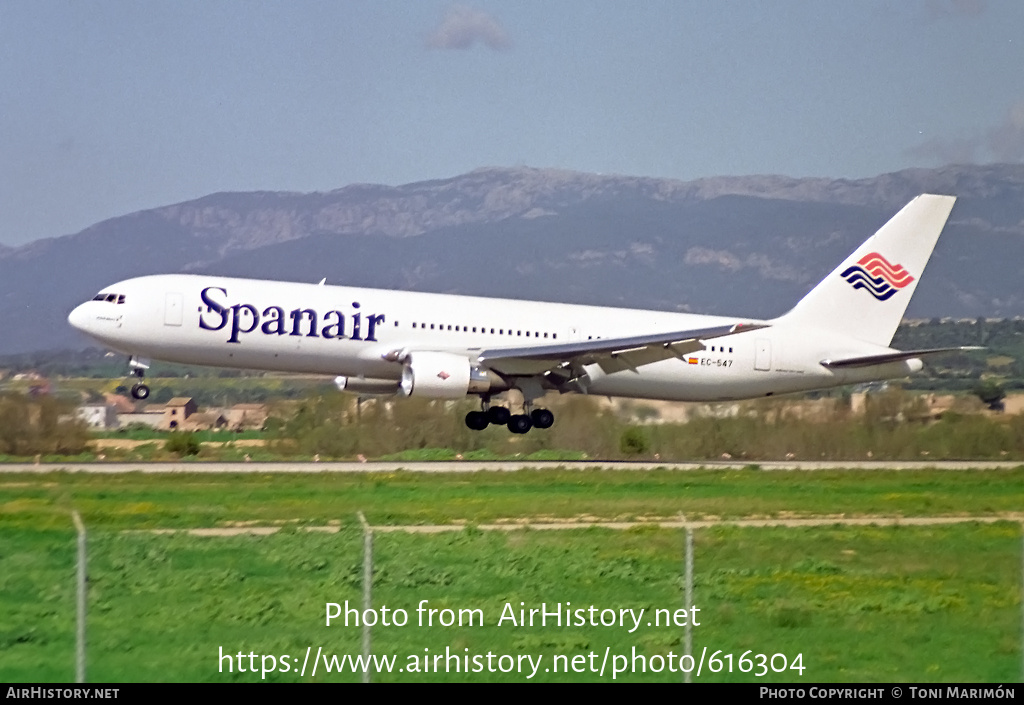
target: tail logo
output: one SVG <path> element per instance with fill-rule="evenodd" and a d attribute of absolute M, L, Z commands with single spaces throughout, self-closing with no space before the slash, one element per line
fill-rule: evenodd
<path fill-rule="evenodd" d="M 864 256 L 857 264 L 846 269 L 841 275 L 854 289 L 864 289 L 873 296 L 880 301 L 885 301 L 892 297 L 897 291 L 903 289 L 915 280 L 906 270 L 903 266 L 890 263 L 887 259 L 877 252 L 873 252 Z"/>

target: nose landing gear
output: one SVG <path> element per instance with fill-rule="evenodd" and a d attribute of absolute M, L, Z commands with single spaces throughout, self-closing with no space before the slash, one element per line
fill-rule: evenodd
<path fill-rule="evenodd" d="M 143 381 L 145 370 L 149 368 L 150 364 L 150 360 L 133 356 L 129 358 L 130 376 L 139 380 L 139 381 L 133 384 L 130 391 L 133 398 L 139 400 L 144 400 L 148 398 L 150 394 L 150 389 Z"/>
<path fill-rule="evenodd" d="M 144 400 L 148 398 L 150 394 L 150 388 L 145 383 L 137 383 L 132 386 L 130 391 L 133 398 L 140 400 Z"/>

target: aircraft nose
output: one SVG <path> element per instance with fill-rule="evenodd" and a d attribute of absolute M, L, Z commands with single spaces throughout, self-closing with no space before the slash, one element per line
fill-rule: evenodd
<path fill-rule="evenodd" d="M 84 302 L 72 310 L 68 316 L 68 321 L 71 326 L 83 332 L 87 330 L 88 322 L 90 317 L 87 312 L 88 304 Z"/>

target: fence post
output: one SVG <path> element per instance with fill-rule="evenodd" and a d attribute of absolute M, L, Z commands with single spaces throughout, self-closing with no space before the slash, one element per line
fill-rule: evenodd
<path fill-rule="evenodd" d="M 77 611 L 76 640 L 76 683 L 86 683 L 86 619 L 87 597 L 86 589 L 87 575 L 86 531 L 78 510 L 73 510 L 72 517 L 77 533 Z"/>
<path fill-rule="evenodd" d="M 693 606 L 693 530 L 691 526 L 686 526 L 686 553 L 685 576 L 685 601 L 684 608 L 688 610 Z M 684 641 L 684 654 L 691 657 L 691 665 L 693 660 L 692 653 L 692 619 L 688 618 L 686 623 Z M 691 683 L 692 670 L 684 672 L 684 683 Z"/>
<path fill-rule="evenodd" d="M 362 511 L 358 511 L 358 517 L 363 529 L 364 539 L 363 574 L 363 614 L 362 647 L 364 662 L 364 668 L 362 676 L 362 683 L 370 683 L 370 662 L 371 640 L 370 627 L 365 618 L 365 614 L 372 609 L 371 594 L 373 567 L 373 558 L 372 554 L 373 538 L 372 530 Z"/>

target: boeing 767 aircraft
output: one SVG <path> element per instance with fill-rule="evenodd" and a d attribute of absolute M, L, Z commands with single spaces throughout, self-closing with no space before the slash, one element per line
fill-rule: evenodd
<path fill-rule="evenodd" d="M 910 202 L 782 317 L 766 320 L 359 288 L 182 274 L 143 276 L 113 284 L 69 313 L 69 323 L 111 349 L 128 355 L 135 399 L 150 395 L 143 378 L 152 358 L 186 364 L 333 375 L 340 388 L 359 393 L 450 399 L 479 396 L 482 410 L 468 412 L 465 424 L 476 431 L 497 423 L 517 434 L 553 425 L 553 413 L 534 404 L 550 391 L 678 401 L 720 401 L 759 397 L 903 377 L 922 368 L 922 357 L 963 348 L 898 351 L 889 346 L 956 198 L 923 194 Z M 515 389 L 523 394 L 522 414 L 491 402 L 493 396 Z"/>

